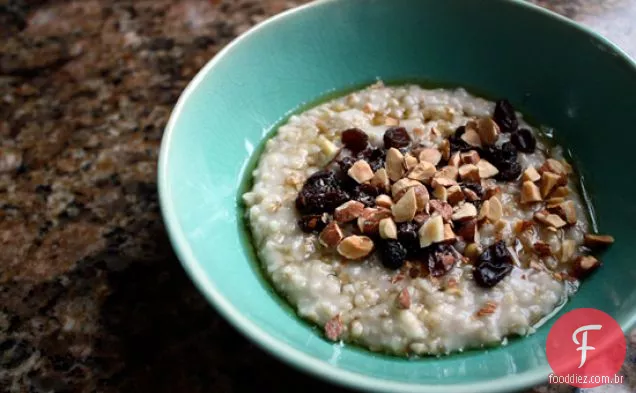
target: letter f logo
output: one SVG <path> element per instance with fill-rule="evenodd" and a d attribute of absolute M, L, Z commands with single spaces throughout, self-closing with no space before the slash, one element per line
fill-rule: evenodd
<path fill-rule="evenodd" d="M 602 325 L 586 325 L 582 326 L 575 330 L 572 336 L 572 339 L 574 343 L 581 346 L 577 348 L 577 351 L 581 351 L 581 362 L 578 368 L 581 368 L 585 364 L 586 360 L 586 354 L 588 350 L 595 350 L 595 348 L 587 345 L 587 335 L 588 335 L 587 331 L 592 330 L 601 330 Z M 578 333 L 580 333 L 583 332 L 582 337 L 582 342 L 579 342 L 577 338 Z"/>

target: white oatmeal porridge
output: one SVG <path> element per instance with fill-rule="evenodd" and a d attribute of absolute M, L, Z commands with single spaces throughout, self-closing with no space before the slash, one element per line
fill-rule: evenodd
<path fill-rule="evenodd" d="M 319 325 L 329 340 L 353 342 L 372 350 L 404 355 L 440 354 L 499 343 L 508 336 L 530 334 L 537 323 L 565 301 L 578 287 L 578 279 L 601 264 L 589 251 L 613 242 L 610 236 L 591 234 L 585 204 L 577 190 L 577 180 L 559 147 L 550 146 L 504 99 L 495 103 L 474 96 L 461 89 L 428 90 L 415 85 L 391 87 L 377 84 L 318 106 L 290 118 L 267 143 L 254 174 L 253 188 L 243 195 L 253 239 L 261 261 L 275 288 L 287 298 L 301 316 Z"/>

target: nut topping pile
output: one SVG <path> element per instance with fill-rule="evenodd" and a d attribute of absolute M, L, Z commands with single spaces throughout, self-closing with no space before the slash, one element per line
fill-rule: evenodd
<path fill-rule="evenodd" d="M 333 250 L 348 260 L 361 260 L 375 251 L 387 269 L 417 268 L 419 276 L 441 277 L 459 263 L 473 264 L 473 280 L 481 287 L 492 288 L 511 272 L 516 259 L 511 244 L 514 239 L 499 239 L 487 248 L 481 244 L 479 228 L 486 224 L 499 228 L 508 225 L 501 219 L 506 215 L 500 188 L 501 182 L 519 182 L 518 203 L 536 210 L 532 221 L 517 221 L 515 231 L 519 236 L 537 226 L 556 233 L 577 223 L 577 213 L 574 202 L 568 199 L 568 179 L 573 169 L 564 161 L 549 158 L 538 168 L 522 168 L 517 154 L 535 152 L 537 141 L 530 130 L 519 127 L 514 108 L 506 99 L 496 102 L 493 118 L 474 118 L 435 148 L 414 143 L 406 129 L 396 124 L 385 131 L 382 148 L 369 144 L 369 136 L 362 130 L 354 128 L 341 132 L 342 148 L 325 168 L 308 178 L 296 198 L 296 207 L 301 216 L 298 224 L 303 232 L 317 233 L 321 245 Z M 594 256 L 577 253 L 575 241 L 563 240 L 560 250 L 553 251 L 548 243 L 535 242 L 530 249 L 539 257 L 554 256 L 572 268 L 565 276 L 582 277 L 601 264 Z M 612 236 L 589 234 L 585 236 L 585 247 L 595 250 L 613 243 Z M 399 301 L 403 304 L 408 303 L 407 292 Z"/>

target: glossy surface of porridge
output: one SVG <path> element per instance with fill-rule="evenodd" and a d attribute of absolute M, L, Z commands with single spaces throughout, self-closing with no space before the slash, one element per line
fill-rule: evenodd
<path fill-rule="evenodd" d="M 461 89 L 424 89 L 415 85 L 391 87 L 378 84 L 323 104 L 291 117 L 267 143 L 254 173 L 253 189 L 243 195 L 249 224 L 261 263 L 276 289 L 292 304 L 300 316 L 319 325 L 328 339 L 356 343 L 372 350 L 404 355 L 440 354 L 499 343 L 508 336 L 532 334 L 534 326 L 567 300 L 580 284 L 578 280 L 601 264 L 589 251 L 612 243 L 612 237 L 591 234 L 586 206 L 578 190 L 578 182 L 560 147 L 552 146 L 521 118 L 506 100 L 491 102 L 474 96 Z"/>

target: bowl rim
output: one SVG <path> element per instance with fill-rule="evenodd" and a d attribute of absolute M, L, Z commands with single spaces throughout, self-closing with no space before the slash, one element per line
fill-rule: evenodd
<path fill-rule="evenodd" d="M 302 12 L 346 0 L 316 0 L 309 3 L 284 11 L 257 24 L 230 42 L 201 68 L 197 74 L 189 83 L 180 96 L 170 116 L 161 141 L 158 165 L 158 190 L 160 207 L 173 248 L 185 270 L 199 290 L 221 315 L 246 337 L 277 358 L 312 375 L 353 389 L 379 392 L 432 393 L 471 393 L 485 391 L 494 393 L 519 390 L 545 382 L 551 370 L 549 366 L 545 365 L 517 375 L 510 375 L 483 382 L 438 385 L 434 384 L 416 384 L 382 379 L 345 370 L 315 358 L 269 335 L 256 324 L 244 316 L 223 295 L 205 273 L 194 254 L 177 217 L 169 184 L 169 158 L 176 122 L 189 98 L 203 80 L 225 56 L 231 53 L 234 47 L 266 26 L 282 22 Z M 588 36 L 600 44 L 604 45 L 636 72 L 636 61 L 610 40 L 595 31 L 572 20 L 547 9 L 523 0 L 498 0 L 556 20 Z M 636 314 L 621 326 L 624 331 L 636 325 Z"/>

